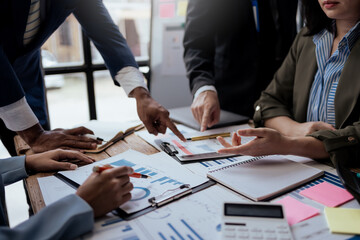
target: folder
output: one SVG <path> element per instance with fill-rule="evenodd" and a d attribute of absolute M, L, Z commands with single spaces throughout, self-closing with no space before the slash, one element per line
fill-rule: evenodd
<path fill-rule="evenodd" d="M 76 190 L 91 173 L 94 166 L 109 164 L 115 166 L 132 166 L 136 172 L 146 173 L 153 178 L 149 179 L 131 179 L 134 185 L 133 196 L 132 200 L 122 205 L 113 212 L 124 219 L 129 220 L 137 217 L 154 210 L 175 200 L 190 194 L 195 193 L 215 184 L 215 182 L 200 176 L 194 174 L 174 161 L 167 159 L 169 158 L 166 154 L 162 152 L 152 155 L 146 155 L 129 149 L 128 151 L 110 158 L 105 159 L 79 168 L 73 171 L 62 171 L 55 174 L 54 176 L 63 181 Z M 140 191 L 141 194 L 134 193 L 135 189 Z M 153 163 L 155 167 L 151 167 Z"/>

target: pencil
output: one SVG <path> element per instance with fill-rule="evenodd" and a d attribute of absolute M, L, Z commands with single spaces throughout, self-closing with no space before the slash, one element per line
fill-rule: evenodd
<path fill-rule="evenodd" d="M 215 138 L 219 136 L 224 137 L 229 137 L 231 136 L 230 132 L 226 132 L 228 133 L 222 133 L 207 135 L 195 137 L 187 138 L 186 140 L 196 141 L 201 140 L 203 140 Z"/>
<path fill-rule="evenodd" d="M 113 168 L 112 166 L 107 164 L 108 165 L 98 166 L 94 166 L 93 168 L 93 172 L 101 173 L 102 171 Z M 135 173 L 130 174 L 129 177 L 140 178 L 151 178 L 151 176 L 146 175 L 139 173 L 133 172 Z"/>

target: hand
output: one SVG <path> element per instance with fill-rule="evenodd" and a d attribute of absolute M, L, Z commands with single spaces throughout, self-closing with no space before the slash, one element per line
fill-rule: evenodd
<path fill-rule="evenodd" d="M 220 106 L 218 98 L 217 93 L 213 91 L 205 91 L 201 93 L 194 100 L 191 106 L 191 109 L 195 119 L 200 123 L 201 127 L 201 131 L 205 131 L 207 127 L 211 127 L 217 123 L 219 122 L 220 116 Z"/>
<path fill-rule="evenodd" d="M 93 134 L 92 131 L 84 127 L 80 127 L 66 130 L 62 129 L 57 129 L 50 131 L 44 131 L 41 126 L 38 124 L 30 128 L 17 133 L 27 142 L 34 152 L 43 152 L 54 149 L 58 148 L 67 149 L 96 149 L 98 142 L 97 140 L 91 139 L 80 135 L 89 134 Z"/>
<path fill-rule="evenodd" d="M 137 104 L 137 109 L 139 117 L 149 132 L 150 133 L 156 135 L 159 133 L 165 133 L 167 127 L 178 137 L 183 141 L 187 141 L 186 140 L 176 127 L 174 123 L 170 120 L 169 116 L 169 112 L 162 106 L 153 99 L 148 92 L 144 88 L 138 87 L 133 90 L 131 94 L 136 98 Z"/>
<path fill-rule="evenodd" d="M 332 131 L 336 130 L 332 125 L 321 121 L 316 121 L 318 122 L 310 122 L 298 123 L 296 127 L 294 128 L 293 129 L 293 133 L 290 135 L 288 136 L 298 137 L 302 137 L 313 133 L 320 130 L 332 130 Z"/>
<path fill-rule="evenodd" d="M 88 156 L 79 152 L 66 150 L 56 149 L 58 150 L 54 150 L 42 153 L 31 155 L 26 156 L 25 165 L 26 169 L 35 172 L 44 172 L 64 170 L 73 170 L 77 168 L 77 164 L 88 164 L 94 162 L 94 160 Z"/>
<path fill-rule="evenodd" d="M 264 128 L 257 129 L 250 129 L 238 130 L 237 133 L 234 133 L 232 139 L 232 144 L 226 142 L 224 138 L 220 137 L 216 137 L 219 141 L 225 148 L 218 150 L 219 153 L 226 153 L 246 155 L 255 156 L 270 155 L 275 154 L 288 154 L 287 151 L 291 142 L 290 138 L 282 135 L 277 131 L 272 129 Z M 255 139 L 245 144 L 241 145 L 241 136 L 255 136 Z"/>
<path fill-rule="evenodd" d="M 130 192 L 133 188 L 133 186 L 129 179 L 129 175 L 133 173 L 133 169 L 129 167 L 123 167 L 113 168 L 104 171 L 100 173 L 92 173 L 89 177 L 77 190 L 76 194 L 82 198 L 93 208 L 95 217 L 101 216 L 118 207 L 131 199 L 131 194 Z"/>

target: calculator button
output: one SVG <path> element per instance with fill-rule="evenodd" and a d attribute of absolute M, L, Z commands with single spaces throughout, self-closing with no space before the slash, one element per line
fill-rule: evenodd
<path fill-rule="evenodd" d="M 258 228 L 255 228 L 251 229 L 251 232 L 257 233 L 261 233 L 262 231 L 262 229 Z"/>
<path fill-rule="evenodd" d="M 224 230 L 228 232 L 234 232 L 236 229 L 233 227 L 225 227 Z"/>
<path fill-rule="evenodd" d="M 279 240 L 291 240 L 293 239 L 289 236 L 285 237 L 279 237 Z"/>
<path fill-rule="evenodd" d="M 238 232 L 237 235 L 239 237 L 245 237 L 249 238 L 250 235 L 248 233 L 244 232 Z"/>
<path fill-rule="evenodd" d="M 280 230 L 279 229 L 278 234 L 289 234 L 289 231 L 285 230 Z"/>
<path fill-rule="evenodd" d="M 259 239 L 257 240 L 263 239 L 263 234 L 261 233 L 252 233 L 251 235 L 251 239 Z"/>
<path fill-rule="evenodd" d="M 267 235 L 265 238 L 265 240 L 277 240 L 277 239 L 276 235 L 272 236 Z"/>
<path fill-rule="evenodd" d="M 272 229 L 267 229 L 263 232 L 267 233 L 271 233 L 274 234 L 276 231 Z"/>
<path fill-rule="evenodd" d="M 239 235 L 238 234 L 237 239 L 243 240 L 244 239 L 250 239 L 250 236 L 248 235 L 242 235 L 244 236 Z"/>
<path fill-rule="evenodd" d="M 239 232 L 247 232 L 250 230 L 248 228 L 244 227 L 240 227 L 236 230 Z"/>
<path fill-rule="evenodd" d="M 224 239 L 236 239 L 236 235 L 234 234 L 225 233 L 224 237 L 226 238 Z"/>
<path fill-rule="evenodd" d="M 285 225 L 280 225 L 276 227 L 278 228 L 276 229 L 283 229 L 281 230 L 286 229 L 287 229 L 289 228 Z"/>

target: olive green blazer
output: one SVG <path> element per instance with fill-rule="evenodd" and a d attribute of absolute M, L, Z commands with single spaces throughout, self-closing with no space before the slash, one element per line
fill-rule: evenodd
<path fill-rule="evenodd" d="M 255 104 L 255 108 L 254 121 L 257 126 L 261 126 L 261 122 L 266 119 L 278 116 L 287 116 L 298 122 L 306 122 L 307 110 L 310 91 L 317 69 L 317 65 L 315 53 L 315 46 L 312 36 L 303 36 L 308 29 L 303 29 L 297 36 L 287 56 L 282 65 L 276 73 L 271 83 L 262 93 L 260 98 Z M 328 152 L 330 153 L 332 161 L 344 158 L 343 154 L 335 159 L 333 157 L 344 151 L 349 153 L 351 158 L 357 162 L 360 167 L 360 147 L 359 143 L 360 135 L 360 43 L 360 38 L 355 44 L 345 64 L 340 78 L 335 97 L 335 113 L 336 131 L 318 131 L 310 135 L 323 141 Z"/>

